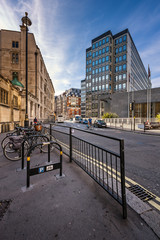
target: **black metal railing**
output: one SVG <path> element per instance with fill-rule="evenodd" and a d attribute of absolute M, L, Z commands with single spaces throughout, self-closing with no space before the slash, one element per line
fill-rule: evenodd
<path fill-rule="evenodd" d="M 125 181 L 125 174 L 124 151 L 124 140 L 96 133 L 93 131 L 87 131 L 80 129 L 65 126 L 61 125 L 53 125 L 51 124 L 47 131 L 56 138 L 57 142 L 62 145 L 63 153 L 70 157 L 70 162 L 74 161 L 78 165 L 118 202 L 122 205 L 123 211 L 123 218 L 127 218 L 127 206 L 126 202 Z M 91 139 L 98 138 L 96 139 L 103 138 L 100 142 L 104 142 L 100 145 L 105 145 L 105 139 L 107 144 L 107 148 L 94 143 L 92 141 L 88 141 L 88 134 L 91 135 Z M 112 144 L 109 143 L 112 141 Z"/>

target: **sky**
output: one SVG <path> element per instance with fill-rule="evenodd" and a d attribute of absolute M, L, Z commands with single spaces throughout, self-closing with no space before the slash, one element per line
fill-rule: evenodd
<path fill-rule="evenodd" d="M 85 79 L 85 60 L 86 48 L 91 47 L 91 40 L 109 30 L 111 30 L 113 35 L 127 28 L 128 28 L 139 53 L 147 72 L 148 64 L 150 64 L 152 87 L 160 87 L 160 0 L 78 0 L 0 0 L 0 29 L 20 31 L 21 19 L 28 11 L 28 16 L 31 20 L 33 24 L 29 27 L 29 31 L 35 35 L 36 42 L 40 49 L 48 72 L 54 86 L 56 95 L 60 94 L 71 87 L 76 88 L 81 88 L 81 80 Z"/>

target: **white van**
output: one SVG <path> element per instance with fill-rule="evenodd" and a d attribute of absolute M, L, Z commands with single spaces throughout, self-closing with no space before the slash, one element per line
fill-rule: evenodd
<path fill-rule="evenodd" d="M 63 115 L 58 115 L 57 120 L 58 123 L 63 123 L 64 122 L 64 118 Z"/>

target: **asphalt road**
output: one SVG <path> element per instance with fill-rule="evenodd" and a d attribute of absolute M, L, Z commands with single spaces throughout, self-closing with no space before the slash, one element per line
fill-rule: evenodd
<path fill-rule="evenodd" d="M 117 130 L 106 128 L 108 129 L 102 129 L 94 128 L 94 130 L 90 130 L 92 134 L 88 134 L 83 132 L 81 132 L 74 130 L 73 134 L 97 145 L 102 146 L 110 150 L 117 152 L 119 148 L 118 142 L 110 140 L 94 135 L 93 133 L 98 133 L 102 134 L 106 136 L 109 136 L 117 138 L 124 139 L 125 155 L 125 170 L 126 176 L 129 180 L 134 181 L 160 198 L 160 140 L 160 136 L 157 136 L 141 134 L 136 133 Z M 62 125 L 74 127 L 86 130 L 86 125 L 70 122 L 66 122 Z M 63 132 L 69 133 L 69 130 L 60 127 L 56 127 L 56 129 L 63 130 Z M 66 135 L 66 143 L 70 140 Z M 64 135 L 63 138 L 64 140 Z"/>

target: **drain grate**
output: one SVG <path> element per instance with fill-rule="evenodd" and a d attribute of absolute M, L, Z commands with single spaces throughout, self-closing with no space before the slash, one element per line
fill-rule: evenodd
<path fill-rule="evenodd" d="M 0 202 L 0 221 L 2 219 L 9 206 L 11 202 L 11 200 L 3 200 L 1 201 Z"/>
<path fill-rule="evenodd" d="M 128 189 L 139 198 L 143 201 L 146 202 L 150 200 L 155 199 L 155 196 L 149 192 L 138 185 L 134 185 L 128 188 Z"/>

